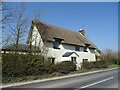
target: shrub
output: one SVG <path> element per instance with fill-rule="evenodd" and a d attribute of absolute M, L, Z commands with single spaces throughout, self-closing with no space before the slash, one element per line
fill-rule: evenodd
<path fill-rule="evenodd" d="M 118 61 L 119 52 L 114 51 L 110 49 L 108 49 L 104 50 L 101 54 L 100 59 L 104 61 L 109 65 L 115 64 L 119 64 Z"/>
<path fill-rule="evenodd" d="M 76 70 L 76 66 L 73 62 L 69 61 L 64 61 L 62 62 L 57 64 L 56 67 L 56 71 L 62 74 L 66 74 L 72 71 L 75 71 Z"/>
<path fill-rule="evenodd" d="M 100 60 L 101 61 L 92 62 L 94 65 L 94 67 L 99 69 L 102 68 L 108 68 L 108 63 L 107 65 L 106 61 Z"/>
<path fill-rule="evenodd" d="M 86 61 L 84 63 L 83 61 L 81 68 L 90 69 L 94 68 L 94 64 L 90 62 Z"/>
<path fill-rule="evenodd" d="M 49 60 L 45 62 L 44 59 L 44 57 L 39 55 L 22 54 L 12 54 L 8 53 L 10 54 L 3 54 L 2 57 L 2 69 L 3 77 L 19 77 L 29 75 L 38 75 L 49 74 L 55 71 L 55 65 L 50 62 Z"/>

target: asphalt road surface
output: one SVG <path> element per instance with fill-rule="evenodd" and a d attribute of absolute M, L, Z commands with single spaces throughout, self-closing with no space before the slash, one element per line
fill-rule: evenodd
<path fill-rule="evenodd" d="M 112 70 L 106 71 L 94 73 L 84 75 L 80 75 L 72 77 L 70 77 L 62 79 L 53 80 L 41 82 L 34 83 L 22 85 L 11 87 L 9 88 L 74 88 L 72 89 L 77 90 L 85 88 L 117 88 L 119 87 L 118 82 L 119 82 L 118 77 L 118 73 L 119 73 L 118 69 L 116 69 Z"/>

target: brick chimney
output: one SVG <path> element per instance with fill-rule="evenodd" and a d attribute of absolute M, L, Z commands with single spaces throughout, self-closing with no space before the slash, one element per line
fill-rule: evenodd
<path fill-rule="evenodd" d="M 80 30 L 79 32 L 84 36 L 85 36 L 85 30 L 81 29 Z"/>
<path fill-rule="evenodd" d="M 100 54 L 101 54 L 101 50 L 95 50 Z"/>

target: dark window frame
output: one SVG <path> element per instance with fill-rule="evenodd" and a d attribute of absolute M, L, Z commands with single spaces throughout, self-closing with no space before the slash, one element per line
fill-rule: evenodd
<path fill-rule="evenodd" d="M 83 62 L 88 62 L 88 59 L 83 59 L 82 58 Z"/>
<path fill-rule="evenodd" d="M 78 58 L 75 57 L 71 57 L 71 61 L 75 64 L 77 63 L 76 59 Z"/>
<path fill-rule="evenodd" d="M 84 47 L 84 52 L 88 52 L 87 49 L 87 47 Z"/>
<path fill-rule="evenodd" d="M 55 64 L 55 58 L 52 58 L 51 61 L 52 64 Z"/>
<path fill-rule="evenodd" d="M 61 40 L 57 39 L 55 39 L 55 41 L 53 43 L 53 48 L 56 49 L 61 49 L 59 48 Z"/>

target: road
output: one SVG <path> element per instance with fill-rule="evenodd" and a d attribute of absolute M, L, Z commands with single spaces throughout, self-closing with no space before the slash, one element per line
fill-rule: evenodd
<path fill-rule="evenodd" d="M 34 83 L 22 85 L 11 87 L 8 88 L 72 88 L 72 90 L 77 90 L 85 88 L 118 88 L 119 84 L 118 86 L 118 73 L 119 73 L 118 69 L 114 69 L 114 70 L 105 71 L 93 73 L 90 74 L 80 75 L 72 77 L 64 78 L 55 80 L 51 80 L 47 81 Z M 4 88 L 3 90 L 5 90 Z M 8 90 L 7 88 L 6 90 Z"/>

